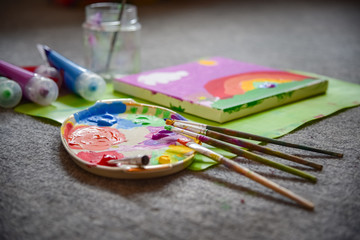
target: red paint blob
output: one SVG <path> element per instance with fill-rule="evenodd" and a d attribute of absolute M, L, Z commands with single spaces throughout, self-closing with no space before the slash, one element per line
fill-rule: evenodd
<path fill-rule="evenodd" d="M 64 132 L 64 136 L 66 139 L 70 148 L 75 149 L 81 149 L 95 151 L 99 151 L 108 149 L 112 146 L 126 141 L 125 135 L 121 133 L 117 129 L 109 127 L 85 126 L 80 126 L 72 127 L 72 124 L 66 124 Z"/>
<path fill-rule="evenodd" d="M 70 134 L 73 128 L 73 124 L 70 122 L 69 122 L 65 125 L 64 130 L 64 134 L 63 134 L 65 139 L 68 141 L 69 134 Z"/>
<path fill-rule="evenodd" d="M 180 144 L 185 145 L 191 141 L 192 140 L 182 137 L 177 140 Z"/>
<path fill-rule="evenodd" d="M 111 166 L 115 167 L 117 165 L 109 164 L 108 165 L 108 161 L 111 160 L 116 159 L 120 159 L 124 157 L 124 155 L 115 151 L 95 152 L 89 151 L 91 152 L 80 152 L 76 155 L 83 160 L 93 164 L 101 165 L 106 166 Z"/>

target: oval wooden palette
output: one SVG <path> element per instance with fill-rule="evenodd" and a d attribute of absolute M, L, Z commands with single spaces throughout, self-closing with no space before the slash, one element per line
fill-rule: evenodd
<path fill-rule="evenodd" d="M 61 135 L 62 143 L 77 165 L 90 172 L 102 176 L 116 178 L 130 179 L 158 177 L 168 175 L 182 170 L 188 166 L 192 161 L 194 154 L 193 150 L 184 146 L 176 144 L 176 140 L 183 136 L 168 132 L 164 132 L 165 118 L 185 119 L 182 116 L 171 110 L 153 105 L 140 104 L 131 99 L 121 99 L 117 100 L 104 100 L 96 102 L 96 104 L 87 109 L 76 113 L 67 118 L 63 123 L 61 127 Z M 118 166 L 109 164 L 106 160 L 138 156 L 143 156 L 145 155 L 149 156 L 150 160 L 149 164 L 144 166 L 130 165 L 124 165 Z M 153 138 L 154 134 L 159 136 L 159 132 L 164 136 L 159 138 Z"/>

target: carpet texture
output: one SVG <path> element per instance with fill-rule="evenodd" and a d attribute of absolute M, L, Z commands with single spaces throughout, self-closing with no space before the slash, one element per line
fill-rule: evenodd
<path fill-rule="evenodd" d="M 360 239 L 360 108 L 356 107 L 339 112 L 327 118 L 310 123 L 280 139 L 345 153 L 344 158 L 340 159 L 314 153 L 275 146 L 271 148 L 298 155 L 324 165 L 323 171 L 315 171 L 305 167 L 299 167 L 319 178 L 317 183 L 313 184 L 283 172 L 240 158 L 239 162 L 315 203 L 315 211 L 309 211 L 276 193 L 220 165 L 202 172 L 183 171 L 171 176 L 146 180 L 116 180 L 93 175 L 75 165 L 61 144 L 59 124 L 17 113 L 10 109 L 0 109 L 0 239 L 278 239 Z M 178 64 L 209 56 L 221 56 L 281 69 L 294 69 L 320 74 L 354 83 L 360 83 L 360 31 L 358 26 L 360 19 L 359 5 L 348 1 L 318 1 L 149 1 L 139 6 L 139 14 L 142 25 L 142 70 L 148 70 Z M 15 1 L 5 0 L 0 9 L 0 59 L 19 65 L 37 65 L 42 63 L 35 45 L 39 43 L 46 44 L 79 64 L 83 64 L 81 24 L 84 18 L 83 7 L 65 8 L 44 0 L 28 1 Z"/>

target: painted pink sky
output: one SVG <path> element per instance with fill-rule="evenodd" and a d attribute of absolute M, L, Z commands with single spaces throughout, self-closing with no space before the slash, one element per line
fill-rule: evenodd
<path fill-rule="evenodd" d="M 122 80 L 120 81 L 153 91 L 162 93 L 168 95 L 177 97 L 181 96 L 182 98 L 197 93 L 207 92 L 205 88 L 203 87 L 208 81 L 223 77 L 247 72 L 264 71 L 276 71 L 275 69 L 241 62 L 230 59 L 219 57 L 214 57 L 203 60 L 211 60 L 216 62 L 218 64 L 209 66 L 200 64 L 199 62 L 193 62 L 161 69 L 157 69 L 137 74 L 126 76 L 120 79 Z M 178 71 L 184 71 L 188 72 L 188 75 L 176 81 L 172 81 L 166 84 L 157 83 L 154 87 L 137 81 L 140 76 L 148 75 L 152 73 L 167 72 L 176 72 Z"/>

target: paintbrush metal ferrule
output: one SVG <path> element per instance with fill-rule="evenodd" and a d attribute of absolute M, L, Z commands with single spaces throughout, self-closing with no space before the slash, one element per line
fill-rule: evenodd
<path fill-rule="evenodd" d="M 165 129 L 171 131 L 184 135 L 198 139 L 198 138 L 200 135 L 196 133 L 189 131 L 185 129 L 177 128 L 179 127 L 169 126 L 164 126 Z"/>
<path fill-rule="evenodd" d="M 186 129 L 190 128 L 195 129 L 200 133 L 203 134 L 207 131 L 206 126 L 206 125 L 198 123 L 187 121 L 179 120 L 167 119 L 166 122 L 167 125 L 172 125 L 172 126 L 181 128 Z"/>
<path fill-rule="evenodd" d="M 150 158 L 146 155 L 140 155 L 132 157 L 127 157 L 120 159 L 113 159 L 108 161 L 109 164 L 120 165 L 135 165 L 144 166 L 148 164 L 150 160 Z"/>
<path fill-rule="evenodd" d="M 176 127 L 190 131 L 200 134 L 206 135 L 208 134 L 206 134 L 208 130 L 199 126 L 186 124 L 187 123 L 174 122 L 173 126 Z"/>
<path fill-rule="evenodd" d="M 223 156 L 213 151 L 190 140 L 186 138 L 180 138 L 179 137 L 178 142 L 194 150 L 195 151 L 200 153 L 211 158 L 211 159 L 215 160 L 219 162 Z"/>

